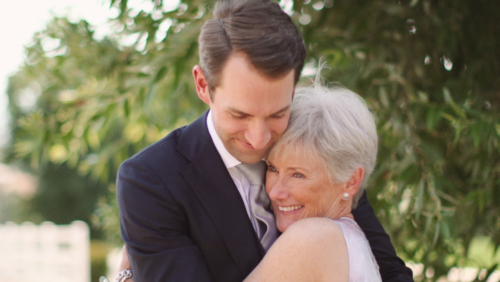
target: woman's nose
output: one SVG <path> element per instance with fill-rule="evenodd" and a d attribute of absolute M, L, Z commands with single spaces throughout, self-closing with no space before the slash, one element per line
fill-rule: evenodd
<path fill-rule="evenodd" d="M 289 197 L 289 194 L 283 182 L 279 180 L 277 182 L 273 183 L 271 187 L 268 187 L 268 194 L 271 200 L 276 201 L 284 200 L 285 199 Z"/>

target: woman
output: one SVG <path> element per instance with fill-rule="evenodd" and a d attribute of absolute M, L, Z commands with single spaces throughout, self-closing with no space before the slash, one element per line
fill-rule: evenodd
<path fill-rule="evenodd" d="M 292 107 L 290 122 L 286 131 L 270 152 L 267 159 L 266 189 L 272 202 L 278 229 L 283 233 L 268 251 L 264 258 L 244 281 L 381 281 L 377 265 L 365 236 L 353 219 L 351 211 L 356 205 L 362 194 L 364 185 L 375 165 L 377 150 L 377 136 L 375 123 L 372 115 L 362 98 L 349 90 L 341 88 L 330 89 L 318 86 L 297 89 Z M 130 268 L 125 252 L 122 269 Z"/>
<path fill-rule="evenodd" d="M 245 281 L 381 281 L 377 265 L 367 241 L 358 225 L 354 222 L 351 210 L 357 203 L 362 194 L 363 187 L 375 164 L 377 151 L 377 136 L 375 123 L 372 115 L 361 97 L 347 89 L 337 88 L 332 89 L 316 86 L 298 89 L 292 106 L 291 117 L 288 129 L 271 151 L 267 159 L 268 169 L 266 179 L 266 188 L 272 202 L 278 229 L 283 233 L 270 249 L 262 261 Z"/>

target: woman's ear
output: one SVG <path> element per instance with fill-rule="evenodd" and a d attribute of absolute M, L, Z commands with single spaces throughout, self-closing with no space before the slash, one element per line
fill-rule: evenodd
<path fill-rule="evenodd" d="M 350 178 L 346 183 L 346 185 L 344 189 L 344 194 L 345 192 L 349 193 L 351 199 L 355 194 L 356 194 L 363 180 L 365 171 L 364 172 L 364 167 L 360 166 L 354 172 Z"/>
<path fill-rule="evenodd" d="M 210 93 L 208 83 L 206 79 L 203 71 L 201 67 L 197 65 L 195 65 L 192 71 L 195 83 L 196 90 L 199 98 L 208 105 L 210 106 L 211 101 L 210 98 Z"/>

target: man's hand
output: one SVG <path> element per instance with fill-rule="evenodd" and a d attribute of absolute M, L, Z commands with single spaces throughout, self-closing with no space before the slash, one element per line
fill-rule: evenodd
<path fill-rule="evenodd" d="M 128 253 L 126 249 L 125 244 L 122 250 L 122 258 L 118 271 L 120 272 L 124 270 L 131 269 L 130 261 L 129 260 Z M 129 278 L 124 281 L 128 282 L 134 282 L 133 278 Z"/>

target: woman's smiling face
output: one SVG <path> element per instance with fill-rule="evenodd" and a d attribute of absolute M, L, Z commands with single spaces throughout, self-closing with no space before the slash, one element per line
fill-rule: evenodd
<path fill-rule="evenodd" d="M 272 202 L 278 228 L 282 233 L 293 223 L 298 220 L 309 217 L 326 217 L 334 219 L 343 216 L 346 212 L 349 213 L 351 208 L 347 201 L 342 201 L 343 188 L 347 183 L 332 184 L 329 177 L 326 169 L 321 160 L 310 150 L 304 150 L 299 148 L 283 156 L 275 156 L 271 155 L 267 161 L 268 167 L 266 178 L 266 190 Z"/>

